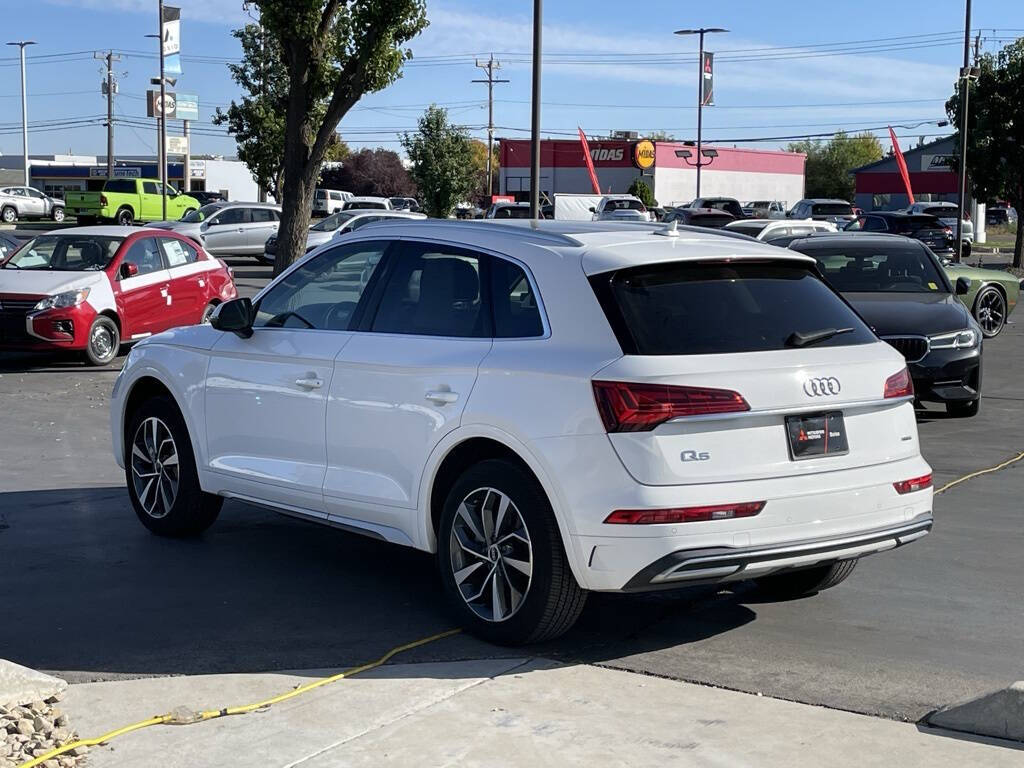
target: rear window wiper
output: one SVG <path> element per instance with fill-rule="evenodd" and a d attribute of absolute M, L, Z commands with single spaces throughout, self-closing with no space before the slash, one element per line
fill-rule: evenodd
<path fill-rule="evenodd" d="M 854 332 L 854 328 L 850 327 L 844 328 L 827 328 L 804 333 L 797 331 L 790 334 L 784 343 L 788 347 L 802 347 L 811 345 L 831 338 L 837 335 Z"/>

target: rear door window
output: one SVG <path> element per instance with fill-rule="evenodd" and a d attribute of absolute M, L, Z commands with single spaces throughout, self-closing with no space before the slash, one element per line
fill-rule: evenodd
<path fill-rule="evenodd" d="M 625 353 L 645 355 L 683 355 L 720 354 L 787 349 L 787 341 L 794 332 L 807 333 L 829 328 L 852 330 L 819 342 L 816 346 L 840 346 L 871 343 L 877 339 L 854 311 L 806 265 L 771 263 L 672 263 L 640 266 L 592 276 L 590 280 Z"/>
<path fill-rule="evenodd" d="M 495 338 L 516 338 L 537 337 L 543 335 L 543 325 L 537 299 L 532 286 L 524 270 L 519 265 L 501 258 L 493 258 L 491 262 L 491 292 L 494 318 Z"/>
<path fill-rule="evenodd" d="M 480 269 L 486 257 L 471 251 L 446 245 L 410 242 L 405 244 L 389 269 L 378 309 L 370 329 L 375 332 L 450 337 L 490 337 L 490 312 L 484 302 Z"/>

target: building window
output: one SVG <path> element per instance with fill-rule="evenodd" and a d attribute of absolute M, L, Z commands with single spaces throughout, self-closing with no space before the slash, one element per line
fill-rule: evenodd
<path fill-rule="evenodd" d="M 887 194 L 874 194 L 872 197 L 872 210 L 890 210 L 892 205 L 891 194 L 885 193 Z"/>

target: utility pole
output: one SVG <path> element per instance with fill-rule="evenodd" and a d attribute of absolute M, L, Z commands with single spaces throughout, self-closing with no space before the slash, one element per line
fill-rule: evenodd
<path fill-rule="evenodd" d="M 118 89 L 113 70 L 113 62 L 121 60 L 121 56 L 109 51 L 105 54 L 98 52 L 94 53 L 94 58 L 105 61 L 106 65 L 106 77 L 101 90 L 106 95 L 107 105 L 107 119 L 106 123 L 107 133 L 107 178 L 113 178 L 114 158 L 113 104 L 113 98 Z"/>
<path fill-rule="evenodd" d="M 540 140 L 542 48 L 542 0 L 534 0 L 533 15 L 532 79 L 531 130 L 530 217 L 535 220 L 540 217 Z"/>
<path fill-rule="evenodd" d="M 19 46 L 20 50 L 21 89 L 22 103 L 23 160 L 24 185 L 29 187 L 30 181 L 30 174 L 28 141 L 27 118 L 26 76 L 25 55 L 25 47 L 31 45 L 36 44 L 35 41 L 19 41 L 6 43 L 9 45 Z"/>
<path fill-rule="evenodd" d="M 961 140 L 959 169 L 958 206 L 958 213 L 956 225 L 956 235 L 957 241 L 955 255 L 957 263 L 962 260 L 963 244 L 963 220 L 967 191 L 967 137 L 970 83 L 972 75 L 970 61 L 971 33 L 971 0 L 966 0 L 965 7 L 965 19 L 963 63 L 960 73 L 961 103 L 961 122 L 960 126 Z"/>
<path fill-rule="evenodd" d="M 162 219 L 167 220 L 167 195 L 166 191 L 167 181 L 166 140 L 166 93 L 164 43 L 163 37 L 164 31 L 164 7 L 163 0 L 158 0 L 158 19 L 160 60 L 160 83 L 159 154 L 162 207 Z"/>
<path fill-rule="evenodd" d="M 191 191 L 191 174 L 190 170 L 191 160 L 190 133 L 190 120 L 183 120 L 183 135 L 185 139 L 185 153 L 183 163 L 183 174 L 184 178 L 183 185 L 183 190 L 186 194 Z"/>
<path fill-rule="evenodd" d="M 494 126 L 493 115 L 493 85 L 497 83 L 509 83 L 508 79 L 496 79 L 494 75 L 495 71 L 501 68 L 500 62 L 495 60 L 492 53 L 487 61 L 481 63 L 481 59 L 476 59 L 475 66 L 484 70 L 487 74 L 487 79 L 474 79 L 472 83 L 486 83 L 488 87 L 488 138 L 487 161 L 487 192 L 489 197 L 493 195 L 493 178 L 492 165 Z"/>

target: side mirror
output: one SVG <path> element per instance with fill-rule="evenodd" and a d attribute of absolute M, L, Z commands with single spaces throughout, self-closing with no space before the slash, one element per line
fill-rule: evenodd
<path fill-rule="evenodd" d="M 123 262 L 120 266 L 119 273 L 121 279 L 127 279 L 137 275 L 139 271 L 137 264 L 129 262 Z"/>
<path fill-rule="evenodd" d="M 587 209 L 592 213 L 596 213 L 596 208 L 592 206 Z"/>
<path fill-rule="evenodd" d="M 251 299 L 245 297 L 230 300 L 219 305 L 214 311 L 210 319 L 211 326 L 217 330 L 232 332 L 242 338 L 249 338 L 253 335 L 252 327 L 254 315 Z"/>
<path fill-rule="evenodd" d="M 959 296 L 965 295 L 970 292 L 971 282 L 968 278 L 962 276 L 957 278 L 955 285 L 955 293 Z"/>

